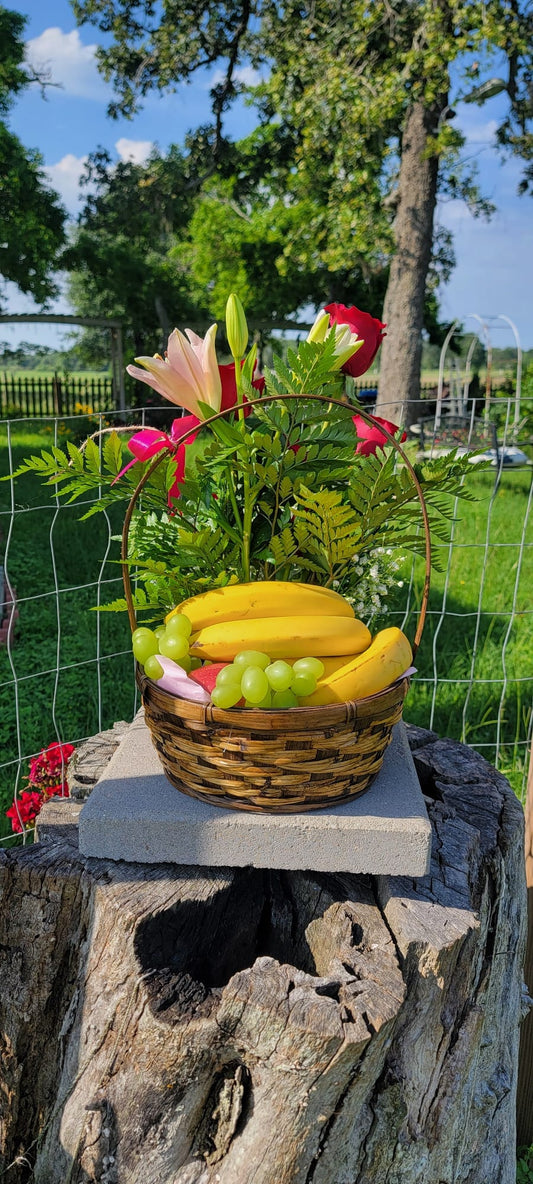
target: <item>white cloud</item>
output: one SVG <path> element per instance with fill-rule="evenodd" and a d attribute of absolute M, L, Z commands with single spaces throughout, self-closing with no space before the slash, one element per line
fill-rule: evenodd
<path fill-rule="evenodd" d="M 66 155 L 54 165 L 48 166 L 45 170 L 52 187 L 60 196 L 69 213 L 74 214 L 78 212 L 78 203 L 80 195 L 79 186 L 79 180 L 88 156 L 77 157 L 71 153 Z"/>
<path fill-rule="evenodd" d="M 234 80 L 246 86 L 253 86 L 257 85 L 263 81 L 264 77 L 260 70 L 248 65 L 235 69 L 233 76 Z M 216 86 L 223 82 L 226 76 L 224 71 L 217 70 L 207 84 L 209 88 Z"/>
<path fill-rule="evenodd" d="M 36 68 L 44 68 L 50 71 L 51 81 L 62 86 L 64 93 L 105 102 L 109 99 L 110 89 L 99 74 L 96 63 L 96 44 L 83 45 L 78 29 L 67 33 L 58 27 L 48 27 L 41 35 L 26 42 L 26 60 Z"/>
<path fill-rule="evenodd" d="M 499 122 L 493 119 L 480 123 L 472 122 L 463 118 L 460 122 L 461 129 L 466 138 L 466 142 L 469 147 L 480 146 L 486 146 L 494 148 L 496 144 L 495 137 Z"/>
<path fill-rule="evenodd" d="M 254 86 L 263 81 L 263 76 L 260 70 L 256 69 L 249 65 L 235 70 L 235 79 L 247 86 Z"/>
<path fill-rule="evenodd" d="M 147 159 L 154 145 L 152 140 L 135 140 L 122 137 L 116 142 L 115 147 L 122 161 L 132 160 L 135 164 L 143 164 Z"/>
<path fill-rule="evenodd" d="M 468 145 L 484 145 L 495 146 L 495 137 L 498 126 L 497 120 L 490 120 L 484 123 L 471 126 L 464 129 Z"/>

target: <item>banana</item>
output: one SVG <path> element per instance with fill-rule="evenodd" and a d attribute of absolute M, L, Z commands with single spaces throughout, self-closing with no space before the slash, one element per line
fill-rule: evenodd
<path fill-rule="evenodd" d="M 207 626 L 191 636 L 190 655 L 206 658 L 212 661 L 232 661 L 241 650 L 256 650 L 268 654 L 272 659 L 330 655 L 350 655 L 365 650 L 371 641 L 370 632 L 361 621 L 347 616 L 333 615 L 305 615 L 300 612 L 297 616 L 293 615 L 221 622 Z"/>
<path fill-rule="evenodd" d="M 406 671 L 412 663 L 412 649 L 406 636 L 396 627 L 390 627 L 379 632 L 375 637 L 371 645 L 361 654 L 331 673 L 325 673 L 318 682 L 316 692 L 301 701 L 302 706 L 324 705 L 364 698 L 384 690 Z"/>
<path fill-rule="evenodd" d="M 318 586 L 284 581 L 257 581 L 252 583 L 230 585 L 200 594 L 181 603 L 165 618 L 167 622 L 174 613 L 183 613 L 191 622 L 194 632 L 218 622 L 245 620 L 269 617 L 335 615 L 354 619 L 354 610 L 341 595 L 332 590 Z"/>
<path fill-rule="evenodd" d="M 322 656 L 321 660 L 324 666 L 324 673 L 322 676 L 321 681 L 331 676 L 344 667 L 354 658 L 359 656 L 359 653 L 354 653 L 350 655 L 326 656 Z"/>

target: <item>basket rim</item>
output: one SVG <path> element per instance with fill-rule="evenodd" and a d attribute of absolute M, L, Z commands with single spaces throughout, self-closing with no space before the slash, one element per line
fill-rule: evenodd
<path fill-rule="evenodd" d="M 309 723 L 318 716 L 323 726 L 330 726 L 372 716 L 372 707 L 385 706 L 391 700 L 404 699 L 410 686 L 411 674 L 404 674 L 383 690 L 365 698 L 330 704 L 301 706 L 284 709 L 243 708 L 219 709 L 210 704 L 200 704 L 179 697 L 158 687 L 157 683 L 146 675 L 138 663 L 136 663 L 136 679 L 141 692 L 147 690 L 153 700 L 161 698 L 173 706 L 171 713 L 177 716 L 186 715 L 191 719 L 201 723 L 234 727 L 239 723 L 245 727 L 269 729 L 274 733 L 277 729 L 271 725 L 278 724 L 280 732 L 293 728 L 297 731 L 297 724 Z"/>

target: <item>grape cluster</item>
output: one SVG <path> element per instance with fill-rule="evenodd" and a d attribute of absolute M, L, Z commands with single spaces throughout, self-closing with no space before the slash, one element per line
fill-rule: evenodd
<path fill-rule="evenodd" d="M 233 662 L 219 672 L 212 695 L 212 704 L 221 709 L 228 709 L 237 705 L 243 698 L 247 707 L 284 709 L 298 706 L 298 701 L 314 692 L 319 678 L 324 674 L 324 665 L 319 659 L 311 657 L 297 659 L 292 666 L 281 658 L 273 662 L 268 655 L 254 650 L 238 652 Z"/>
<path fill-rule="evenodd" d="M 173 660 L 187 673 L 201 665 L 200 659 L 192 659 L 189 655 L 189 640 L 192 629 L 191 623 L 184 614 L 173 614 L 167 624 L 152 630 L 146 627 L 140 627 L 132 634 L 132 645 L 134 656 L 143 667 L 147 676 L 157 681 L 163 676 L 163 669 L 157 659 L 158 653 Z"/>

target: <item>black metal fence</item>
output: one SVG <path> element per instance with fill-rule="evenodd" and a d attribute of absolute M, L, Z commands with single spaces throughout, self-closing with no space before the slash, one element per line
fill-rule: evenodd
<path fill-rule="evenodd" d="M 108 375 L 84 376 L 76 375 L 28 373 L 23 375 L 2 371 L 0 375 L 0 419 L 21 418 L 39 418 L 47 416 L 69 416 L 112 411 L 115 407 L 112 376 Z M 379 375 L 367 375 L 354 380 L 354 392 L 371 411 L 375 403 L 379 384 Z M 424 402 L 436 399 L 437 382 L 422 381 L 419 395 Z M 140 406 L 150 407 L 152 399 L 144 390 L 139 398 L 139 390 L 130 393 L 129 402 L 138 401 Z M 155 401 L 159 407 L 162 400 L 156 395 Z"/>
<path fill-rule="evenodd" d="M 110 375 L 85 377 L 77 375 L 54 375 L 30 373 L 26 375 L 14 374 L 4 371 L 0 376 L 0 419 L 25 417 L 38 418 L 51 415 L 67 416 L 112 410 L 114 406 L 113 381 Z"/>

